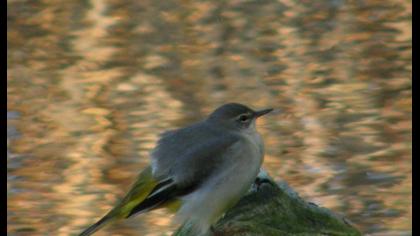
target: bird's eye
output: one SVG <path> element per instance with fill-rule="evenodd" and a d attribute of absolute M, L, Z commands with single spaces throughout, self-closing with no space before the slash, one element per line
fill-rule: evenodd
<path fill-rule="evenodd" d="M 244 122 L 248 121 L 249 117 L 246 115 L 242 115 L 238 117 L 240 118 L 238 120 L 242 122 Z"/>

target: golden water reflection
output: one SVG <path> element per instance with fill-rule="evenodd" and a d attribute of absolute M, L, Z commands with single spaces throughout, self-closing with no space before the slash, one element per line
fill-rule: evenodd
<path fill-rule="evenodd" d="M 8 213 L 8 235 L 74 235 L 104 214 L 127 190 L 140 169 L 149 164 L 148 153 L 154 146 L 160 132 L 182 126 L 201 119 L 213 109 L 226 102 L 241 102 L 256 108 L 271 107 L 279 108 L 283 112 L 265 117 L 258 125 L 266 144 L 266 156 L 264 166 L 274 178 L 285 180 L 306 199 L 345 215 L 365 233 L 373 235 L 411 235 L 412 198 L 411 151 L 411 2 L 394 0 L 378 1 L 199 1 L 136 1 L 93 0 L 89 1 L 8 1 L 8 76 Z M 162 210 L 128 220 L 103 229 L 97 235 L 168 235 L 176 228 L 167 212 Z"/>

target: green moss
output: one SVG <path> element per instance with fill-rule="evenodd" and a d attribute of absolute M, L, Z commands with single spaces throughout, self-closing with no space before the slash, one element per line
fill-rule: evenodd
<path fill-rule="evenodd" d="M 346 235 L 353 236 L 361 235 L 361 233 L 345 219 L 336 215 L 329 210 L 307 202 L 302 199 L 284 182 L 277 185 L 277 184 L 267 176 L 259 187 L 253 186 L 252 190 L 245 196 L 240 201 L 237 205 L 228 211 L 222 219 L 218 221 L 214 227 L 214 231 L 213 235 L 222 236 L 226 235 L 239 236 L 283 236 L 300 236 L 333 235 L 342 236 Z M 173 236 L 193 236 L 189 231 L 189 227 L 185 225 L 178 230 Z"/>

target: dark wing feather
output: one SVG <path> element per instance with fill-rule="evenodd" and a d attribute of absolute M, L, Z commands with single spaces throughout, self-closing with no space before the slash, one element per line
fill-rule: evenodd
<path fill-rule="evenodd" d="M 147 211 L 152 210 L 160 206 L 168 201 L 180 196 L 187 194 L 193 191 L 196 186 L 192 185 L 185 187 L 180 188 L 170 179 L 167 180 L 160 183 L 154 188 L 146 199 L 133 208 L 129 214 L 128 214 L 127 218 L 133 215 Z"/>
<path fill-rule="evenodd" d="M 169 179 L 158 184 L 152 191 L 147 198 L 134 207 L 127 216 L 127 218 L 137 213 L 150 210 L 165 202 L 171 198 L 176 189 L 176 185 L 174 185 L 172 180 Z"/>

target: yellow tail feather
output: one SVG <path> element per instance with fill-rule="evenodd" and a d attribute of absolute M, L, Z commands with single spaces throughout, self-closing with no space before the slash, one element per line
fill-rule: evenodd
<path fill-rule="evenodd" d="M 117 220 L 126 218 L 134 207 L 141 203 L 150 193 L 153 189 L 158 183 L 153 177 L 151 167 L 149 166 L 140 173 L 136 181 L 133 185 L 131 189 L 121 201 L 113 209 L 97 222 L 82 232 L 79 236 L 87 236 L 92 234 L 109 223 Z"/>

